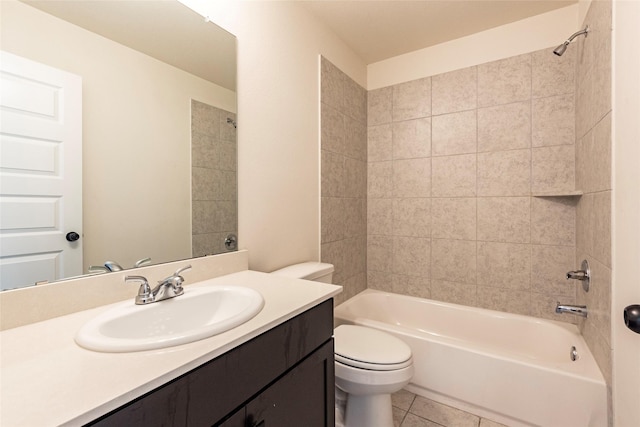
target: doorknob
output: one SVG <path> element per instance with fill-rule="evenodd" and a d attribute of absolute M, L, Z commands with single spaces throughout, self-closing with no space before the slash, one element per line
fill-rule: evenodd
<path fill-rule="evenodd" d="M 80 235 L 77 233 L 72 231 L 66 234 L 66 240 L 70 242 L 72 242 L 76 241 L 80 239 Z"/>
<path fill-rule="evenodd" d="M 640 305 L 636 304 L 637 305 L 633 305 L 627 306 L 624 310 L 624 321 L 626 326 L 633 331 L 640 334 Z"/>

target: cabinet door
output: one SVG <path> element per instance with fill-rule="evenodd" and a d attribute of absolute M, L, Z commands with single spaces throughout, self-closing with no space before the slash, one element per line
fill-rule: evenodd
<path fill-rule="evenodd" d="M 294 426 L 317 427 L 333 427 L 335 423 L 334 400 L 334 385 L 335 381 L 333 351 L 334 351 L 333 340 L 330 340 L 271 386 L 246 405 L 246 427 L 273 427 Z"/>

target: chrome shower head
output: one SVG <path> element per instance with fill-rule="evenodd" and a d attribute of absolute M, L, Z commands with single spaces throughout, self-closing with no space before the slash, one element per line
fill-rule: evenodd
<path fill-rule="evenodd" d="M 585 38 L 588 34 L 589 30 L 589 26 L 587 25 L 584 29 L 577 32 L 571 35 L 564 43 L 560 45 L 555 49 L 554 49 L 553 53 L 558 56 L 562 56 L 565 52 L 566 51 L 568 46 L 573 40 L 575 38 L 580 35 L 585 35 Z"/>
<path fill-rule="evenodd" d="M 558 56 L 562 56 L 565 52 L 566 51 L 568 46 L 570 43 L 569 41 L 565 41 L 564 43 L 560 45 L 555 49 L 554 49 L 553 53 Z"/>

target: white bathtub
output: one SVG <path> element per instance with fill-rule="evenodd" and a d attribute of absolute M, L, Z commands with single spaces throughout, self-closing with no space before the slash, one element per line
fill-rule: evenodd
<path fill-rule="evenodd" d="M 345 323 L 363 325 L 386 331 L 403 340 L 412 348 L 416 374 L 407 389 L 419 395 L 483 416 L 510 426 L 581 427 L 601 427 L 607 425 L 607 389 L 603 377 L 577 328 L 573 325 L 558 322 L 371 290 L 366 290 L 335 308 L 336 325 Z M 572 345 L 576 347 L 579 359 L 572 361 L 570 355 Z"/>

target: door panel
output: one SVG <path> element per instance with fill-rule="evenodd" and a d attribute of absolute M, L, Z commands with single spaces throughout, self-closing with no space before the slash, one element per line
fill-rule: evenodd
<path fill-rule="evenodd" d="M 0 255 L 1 289 L 10 289 L 82 274 L 82 241 L 68 242 L 65 237 L 70 230 L 82 235 L 82 138 L 81 77 L 1 51 L 0 82 Z"/>

